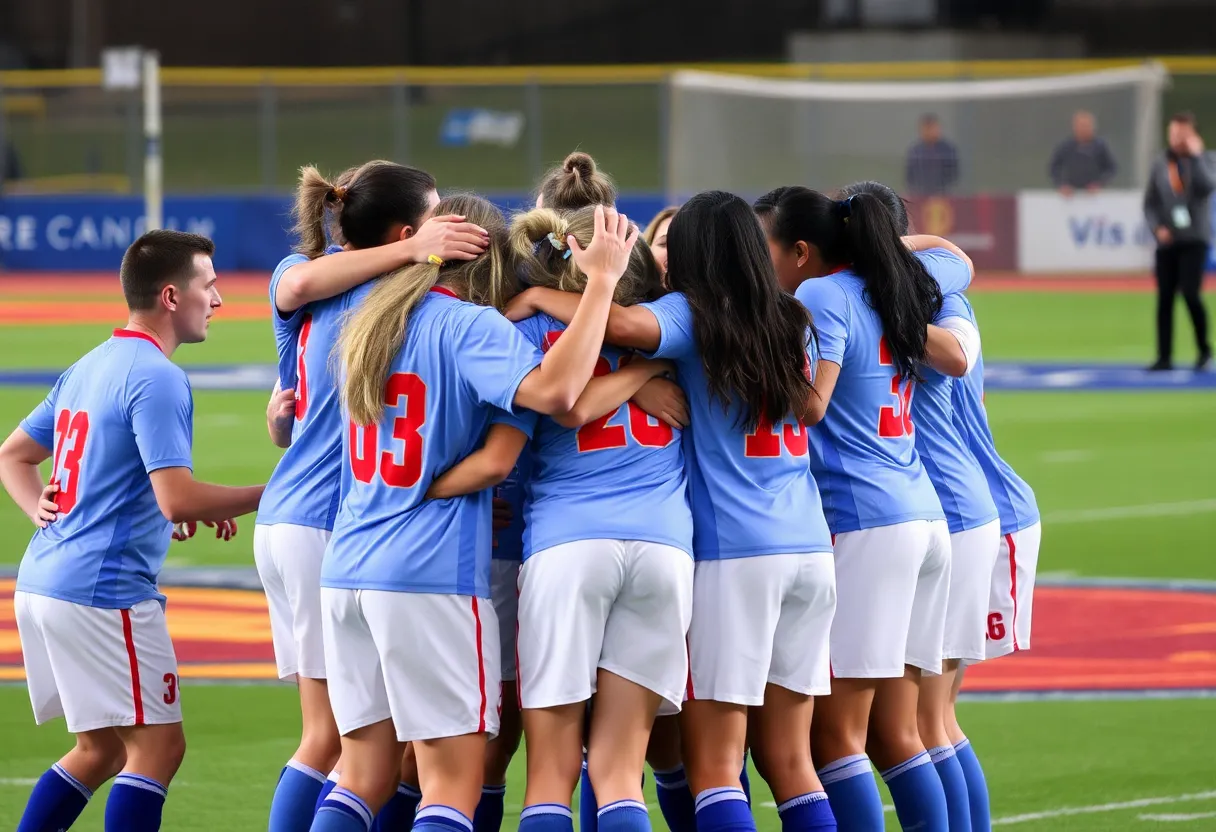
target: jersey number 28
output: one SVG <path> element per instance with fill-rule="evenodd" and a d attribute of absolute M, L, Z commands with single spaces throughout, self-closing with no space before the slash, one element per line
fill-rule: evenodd
<path fill-rule="evenodd" d="M 427 387 L 420 377 L 412 373 L 397 373 L 390 376 L 386 385 L 384 402 L 387 407 L 397 407 L 404 398 L 404 414 L 392 420 L 392 438 L 401 442 L 401 462 L 396 461 L 397 451 L 391 447 L 379 452 L 379 425 L 359 426 L 352 420 L 349 424 L 350 463 L 354 477 L 360 482 L 370 484 L 377 474 L 386 485 L 393 487 L 408 488 L 416 485 L 421 477 L 423 453 L 423 438 L 419 431 L 425 421 Z"/>

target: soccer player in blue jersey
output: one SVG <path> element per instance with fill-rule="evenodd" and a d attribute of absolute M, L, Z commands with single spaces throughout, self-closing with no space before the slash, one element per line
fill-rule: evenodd
<path fill-rule="evenodd" d="M 838 201 L 803 187 L 786 187 L 771 192 L 757 201 L 778 271 L 812 314 L 820 335 L 814 376 L 817 394 L 811 411 L 811 464 L 824 496 L 824 509 L 834 536 L 839 608 L 832 629 L 832 695 L 821 703 L 811 738 L 816 761 L 842 829 L 881 830 L 885 822 L 866 752 L 868 747 L 889 788 L 904 827 L 946 832 L 947 812 L 942 783 L 917 733 L 917 687 L 922 671 L 940 673 L 950 566 L 949 536 L 940 502 L 916 450 L 910 403 L 924 357 L 928 326 L 941 307 L 941 289 L 905 244 L 883 202 L 865 193 Z"/>
<path fill-rule="evenodd" d="M 959 291 L 946 293 L 943 306 L 928 333 L 924 379 L 913 400 L 916 446 L 942 503 L 951 532 L 951 572 L 943 652 L 943 674 L 921 677 L 919 700 L 920 733 L 942 780 L 952 831 L 989 828 L 986 794 L 973 819 L 966 771 L 960 763 L 949 727 L 958 725 L 954 710 L 960 664 L 984 660 L 990 588 L 1000 535 L 997 508 L 955 408 L 955 379 L 970 371 L 978 358 L 980 345 L 978 329 L 959 309 L 966 303 Z M 916 253 L 938 284 L 948 288 L 968 285 L 974 272 L 969 260 L 962 251 L 950 246 Z M 904 204 L 891 188 L 876 182 L 864 182 L 842 189 L 843 198 L 856 193 L 871 193 L 889 208 L 897 226 L 905 234 L 909 224 Z"/>
<path fill-rule="evenodd" d="M 396 790 L 396 770 L 404 742 L 413 742 L 423 796 L 414 830 L 469 829 L 482 792 L 486 738 L 498 731 L 499 659 L 496 617 L 487 606 L 490 568 L 490 491 L 452 499 L 424 499 L 433 478 L 475 449 L 494 410 L 527 408 L 543 414 L 569 412 L 593 374 L 611 298 L 637 236 L 612 208 L 598 208 L 595 240 L 586 251 L 573 242 L 574 256 L 590 279 L 576 318 L 554 347 L 543 355 L 497 313 L 515 287 L 505 246 L 506 225 L 494 207 L 473 196 L 442 201 L 436 211 L 464 215 L 491 234 L 488 251 L 470 262 L 417 265 L 379 281 L 341 331 L 342 402 L 350 420 L 343 434 L 343 494 L 321 575 L 325 649 L 331 706 L 343 740 L 343 768 L 338 787 L 323 801 L 312 827 L 317 832 L 368 829 L 373 815 Z"/>
<path fill-rule="evenodd" d="M 328 702 L 320 605 L 320 566 L 338 508 L 342 422 L 331 357 L 343 319 L 369 291 L 366 281 L 406 263 L 423 263 L 433 254 L 443 259 L 471 259 L 484 251 L 484 231 L 459 217 L 443 216 L 428 220 L 438 199 L 433 178 L 425 171 L 378 160 L 351 170 L 331 184 L 312 166 L 302 169 L 294 211 L 299 248 L 276 267 L 270 282 L 272 317 L 279 357 L 282 415 L 270 424 L 277 443 L 288 448 L 269 481 L 260 505 L 254 543 L 255 558 L 268 603 L 279 678 L 298 681 L 303 729 L 300 745 L 280 776 L 270 810 L 269 832 L 299 832 L 309 828 L 327 773 L 336 769 L 341 743 Z M 412 815 L 418 794 L 406 786 L 384 811 L 379 822 L 393 828 L 395 815 Z M 345 247 L 327 247 L 327 236 L 345 241 Z"/>
<path fill-rule="evenodd" d="M 690 671 L 681 723 L 687 773 L 695 799 L 696 828 L 702 832 L 756 829 L 740 781 L 740 765 L 749 735 L 756 766 L 772 788 L 785 831 L 835 829 L 835 822 L 813 767 L 808 742 L 814 697 L 829 690 L 828 636 L 835 604 L 831 543 L 814 477 L 808 466 L 807 432 L 798 418 L 814 395 L 807 368 L 811 321 L 804 308 L 780 290 L 757 218 L 745 201 L 724 192 L 705 192 L 688 201 L 673 218 L 668 235 L 668 279 L 673 292 L 655 302 L 631 307 L 613 306 L 606 340 L 673 361 L 689 403 L 690 427 L 684 434 L 696 558 L 693 614 L 688 639 Z M 507 312 L 514 318 L 538 309 L 562 321 L 570 318 L 577 297 L 537 287 L 521 295 Z"/>
<path fill-rule="evenodd" d="M 21 832 L 55 832 L 71 826 L 95 790 L 117 774 L 104 811 L 106 832 L 159 830 L 166 791 L 185 754 L 176 659 L 156 582 L 176 523 L 201 521 L 230 527 L 230 518 L 255 511 L 263 486 L 227 487 L 195 481 L 192 472 L 193 401 L 188 376 L 169 359 L 180 344 L 204 341 L 211 316 L 222 305 L 211 260 L 214 245 L 204 237 L 173 231 L 152 231 L 135 240 L 124 256 L 119 277 L 130 313 L 128 324 L 65 371 L 47 396 L 0 447 L 0 479 L 15 502 L 39 525 L 20 563 L 14 603 L 30 695 L 37 723 L 63 716 L 77 744 L 37 781 L 18 827 Z M 44 490 L 38 465 L 52 458 L 51 487 Z M 54 512 L 39 498 L 52 497 Z"/>
<path fill-rule="evenodd" d="M 524 563 L 520 576 L 519 641 L 519 687 L 528 747 L 528 780 L 521 829 L 573 829 L 569 805 L 580 776 L 584 702 L 596 694 L 588 741 L 587 771 L 598 803 L 597 824 L 604 830 L 649 826 L 641 786 L 650 727 L 661 704 L 672 713 L 679 711 L 687 674 L 685 641 L 692 604 L 692 519 L 686 502 L 684 460 L 679 431 L 661 420 L 656 423 L 637 405 L 628 402 L 649 380 L 671 369 L 668 363 L 636 359 L 628 352 L 606 345 L 596 366 L 597 384 L 589 386 L 572 412 L 538 420 L 531 449 L 532 471 L 525 508 Z M 587 207 L 564 216 L 539 208 L 515 219 L 510 237 L 521 277 L 529 285 L 580 290 L 588 278 L 568 255 L 567 236 L 593 243 L 595 208 Z M 660 291 L 660 272 L 646 245 L 636 246 L 614 295 L 617 302 L 631 305 Z M 564 337 L 565 324 L 542 314 L 517 323 L 527 339 L 544 351 Z"/>

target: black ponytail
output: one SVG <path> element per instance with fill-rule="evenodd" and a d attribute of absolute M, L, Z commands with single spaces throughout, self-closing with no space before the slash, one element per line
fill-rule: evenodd
<path fill-rule="evenodd" d="M 895 366 L 901 376 L 920 380 L 918 365 L 924 360 L 928 326 L 940 310 L 942 301 L 941 289 L 918 258 L 903 245 L 897 221 L 882 199 L 863 191 L 838 201 L 804 187 L 794 186 L 775 189 L 756 202 L 755 209 L 765 221 L 771 238 L 788 247 L 799 241 L 815 246 L 826 264 L 847 267 L 864 280 L 866 299 L 878 316 Z"/>

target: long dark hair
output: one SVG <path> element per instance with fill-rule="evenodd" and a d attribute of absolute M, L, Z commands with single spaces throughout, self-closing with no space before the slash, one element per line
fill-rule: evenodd
<path fill-rule="evenodd" d="M 838 200 L 846 200 L 850 197 L 861 194 L 867 194 L 881 200 L 891 213 L 897 230 L 902 235 L 909 234 L 910 224 L 906 201 L 891 187 L 883 183 L 873 180 L 866 180 L 853 183 L 844 187 L 834 194 L 834 198 Z"/>
<path fill-rule="evenodd" d="M 840 202 L 803 186 L 778 187 L 755 202 L 755 210 L 764 220 L 771 238 L 787 247 L 801 241 L 815 246 L 826 264 L 846 266 L 864 280 L 866 299 L 878 316 L 897 371 L 903 376 L 920 380 L 918 366 L 924 359 L 928 327 L 942 306 L 941 289 L 922 264 L 901 242 L 901 232 L 883 200 L 869 193 L 857 193 Z"/>
<path fill-rule="evenodd" d="M 777 281 L 763 231 L 751 207 L 739 197 L 722 191 L 708 191 L 691 198 L 674 217 L 668 231 L 669 266 L 668 277 L 672 290 L 684 293 L 693 312 L 693 324 L 711 396 L 726 406 L 735 400 L 743 404 L 741 427 L 753 432 L 762 417 L 774 425 L 793 413 L 801 412 L 813 387 L 806 371 L 808 343 L 815 333 L 809 312 L 796 300 L 782 291 Z"/>

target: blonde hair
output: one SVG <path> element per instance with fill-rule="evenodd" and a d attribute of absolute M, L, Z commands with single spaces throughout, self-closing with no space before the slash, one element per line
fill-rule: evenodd
<path fill-rule="evenodd" d="M 595 206 L 589 206 L 564 214 L 547 208 L 534 209 L 513 218 L 509 238 L 518 276 L 526 284 L 579 293 L 584 290 L 587 278 L 569 254 L 567 237 L 572 234 L 584 249 L 591 244 L 594 234 Z M 616 287 L 613 300 L 620 305 L 630 305 L 655 296 L 661 283 L 661 273 L 648 246 L 639 241 L 634 247 L 626 270 Z"/>
<path fill-rule="evenodd" d="M 369 248 L 384 243 L 387 234 L 396 226 L 419 226 L 429 206 L 429 195 L 436 187 L 434 177 L 419 169 L 381 160 L 373 160 L 357 167 L 348 169 L 331 182 L 314 166 L 302 166 L 292 211 L 294 232 L 298 239 L 296 251 L 312 259 L 323 255 L 329 240 L 359 248 Z"/>
<path fill-rule="evenodd" d="M 538 190 L 543 207 L 559 211 L 572 211 L 591 205 L 601 204 L 610 206 L 615 204 L 618 194 L 617 189 L 612 179 L 606 174 L 599 172 L 595 160 L 588 154 L 578 150 L 568 155 L 561 165 L 552 169 L 543 176 Z"/>
<path fill-rule="evenodd" d="M 649 245 L 653 245 L 659 229 L 663 222 L 672 218 L 679 209 L 678 206 L 668 206 L 661 210 L 650 222 L 642 234 L 642 239 Z"/>
<path fill-rule="evenodd" d="M 437 214 L 458 214 L 485 229 L 490 234 L 490 245 L 483 254 L 469 261 L 450 261 L 442 265 L 427 263 L 409 265 L 379 279 L 362 303 L 344 323 L 336 345 L 336 352 L 343 372 L 342 397 L 352 420 L 359 425 L 378 424 L 384 412 L 384 391 L 392 362 L 404 345 L 410 314 L 428 291 L 441 283 L 464 300 L 502 310 L 518 288 L 509 267 L 507 229 L 502 213 L 488 201 L 474 195 L 461 195 L 443 199 L 436 208 Z"/>

